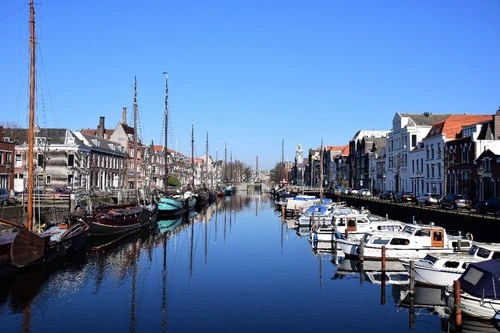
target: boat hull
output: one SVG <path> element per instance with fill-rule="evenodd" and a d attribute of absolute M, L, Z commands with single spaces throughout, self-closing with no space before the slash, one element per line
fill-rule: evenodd
<path fill-rule="evenodd" d="M 157 207 L 135 206 L 127 209 L 113 210 L 106 212 L 101 212 L 93 216 L 89 222 L 90 230 L 90 236 L 95 237 L 113 235 L 120 235 L 127 234 L 145 227 L 149 226 L 156 217 L 157 213 Z"/>

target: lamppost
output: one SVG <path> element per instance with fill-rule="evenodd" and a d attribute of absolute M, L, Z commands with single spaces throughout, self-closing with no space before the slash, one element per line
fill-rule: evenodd
<path fill-rule="evenodd" d="M 483 200 L 483 186 L 482 177 L 484 173 L 484 169 L 482 165 L 481 164 L 477 170 L 478 180 L 478 200 L 481 201 Z"/>
<path fill-rule="evenodd" d="M 422 188 L 420 183 L 423 175 L 422 170 L 417 170 L 417 177 L 415 189 L 415 195 L 417 196 L 421 194 L 421 188 Z"/>
<path fill-rule="evenodd" d="M 370 170 L 370 192 L 373 196 L 374 192 L 373 194 L 374 182 L 374 170 L 373 166 Z"/>
<path fill-rule="evenodd" d="M 9 160 L 5 163 L 6 167 L 7 176 L 6 183 L 7 181 L 6 186 L 7 189 L 10 193 L 10 176 L 12 164 L 10 160 Z M 10 159 L 10 154 L 8 154 L 7 155 Z"/>

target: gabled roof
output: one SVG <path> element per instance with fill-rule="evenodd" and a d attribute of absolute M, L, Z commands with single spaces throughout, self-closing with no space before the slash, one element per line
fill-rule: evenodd
<path fill-rule="evenodd" d="M 84 143 L 92 149 L 125 156 L 126 155 L 125 148 L 116 142 L 100 138 L 100 137 L 80 132 L 80 135 L 88 142 Z"/>
<path fill-rule="evenodd" d="M 410 118 L 413 123 L 412 125 L 419 126 L 431 126 L 437 122 L 438 122 L 451 115 L 449 114 L 433 114 L 428 112 L 424 112 L 424 113 L 415 114 L 407 113 L 400 113 L 400 116 Z"/>
<path fill-rule="evenodd" d="M 334 151 L 340 151 L 345 147 L 343 146 L 325 146 L 326 151 L 327 150 Z"/>
<path fill-rule="evenodd" d="M 73 134 L 69 129 L 63 128 L 42 128 L 37 132 L 35 132 L 35 137 L 42 137 L 50 139 L 50 144 L 64 145 L 66 137 L 67 132 L 70 132 L 72 137 L 75 139 L 75 144 L 80 145 L 84 143 Z M 9 137 L 13 143 L 19 145 L 28 144 L 28 129 L 12 128 L 4 128 L 4 136 Z"/>
<path fill-rule="evenodd" d="M 344 146 L 340 154 L 342 156 L 349 156 L 350 150 L 349 145 L 345 145 L 347 146 Z"/>
<path fill-rule="evenodd" d="M 451 115 L 443 120 L 434 124 L 429 131 L 426 138 L 428 138 L 443 134 L 445 135 L 447 139 L 453 139 L 458 138 L 463 126 L 489 121 L 493 119 L 493 115 L 477 115 L 457 114 L 455 115 Z"/>
<path fill-rule="evenodd" d="M 86 129 L 81 129 L 80 132 L 84 134 L 95 136 L 99 136 L 100 130 L 98 129 L 92 129 L 88 128 Z M 114 129 L 105 129 L 104 135 L 105 137 L 105 139 L 109 139 L 113 133 L 114 131 Z"/>
<path fill-rule="evenodd" d="M 495 140 L 495 137 L 493 127 L 493 121 L 489 122 L 482 123 L 478 134 L 477 136 L 477 140 Z"/>

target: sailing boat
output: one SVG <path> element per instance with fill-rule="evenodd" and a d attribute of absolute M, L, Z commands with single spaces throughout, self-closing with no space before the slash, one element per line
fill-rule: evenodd
<path fill-rule="evenodd" d="M 195 191 L 196 200 L 195 205 L 197 209 L 201 209 L 202 207 L 208 203 L 210 197 L 205 185 L 204 183 L 202 188 Z M 194 127 L 192 124 L 192 145 L 191 160 L 192 164 L 193 180 L 193 187 L 194 189 L 195 180 L 194 159 Z M 206 159 L 208 160 L 208 155 L 207 153 Z"/>
<path fill-rule="evenodd" d="M 165 110 L 164 114 L 165 128 L 164 127 L 165 135 L 165 168 L 164 189 L 164 193 L 158 203 L 158 212 L 160 215 L 167 216 L 180 215 L 193 208 L 196 202 L 196 199 L 192 192 L 188 191 L 182 194 L 178 194 L 172 195 L 167 193 L 168 183 L 168 113 L 168 73 L 164 72 L 166 76 Z"/>
<path fill-rule="evenodd" d="M 135 232 L 139 232 L 141 228 L 151 227 L 152 222 L 156 219 L 157 209 L 155 202 L 150 202 L 144 205 L 137 203 L 139 202 L 137 184 L 137 172 L 134 172 L 134 183 L 135 201 L 128 203 L 116 205 L 107 205 L 96 207 L 93 211 L 89 220 L 90 230 L 90 234 L 92 238 L 98 237 L 109 236 L 120 237 L 124 235 L 129 235 Z M 137 80 L 135 77 L 134 86 L 134 170 L 137 170 L 137 150 L 138 145 L 137 140 Z"/>
<path fill-rule="evenodd" d="M 10 255 L 11 263 L 17 267 L 25 267 L 48 262 L 68 255 L 86 247 L 89 230 L 89 226 L 80 217 L 74 216 L 67 216 L 63 222 L 50 225 L 42 226 L 39 231 L 33 231 L 33 216 L 34 164 L 34 143 L 35 139 L 34 135 L 35 121 L 35 44 L 35 13 L 33 0 L 30 0 L 30 87 L 28 143 L 29 144 L 27 160 L 28 170 L 28 189 L 27 220 L 25 228 L 20 229 L 12 240 L 10 251 Z"/>

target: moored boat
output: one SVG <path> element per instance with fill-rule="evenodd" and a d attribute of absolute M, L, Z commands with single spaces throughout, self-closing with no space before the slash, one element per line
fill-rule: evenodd
<path fill-rule="evenodd" d="M 422 284 L 426 284 L 436 286 L 448 286 L 452 285 L 454 281 L 459 279 L 469 264 L 494 258 L 500 258 L 500 244 L 490 243 L 474 242 L 468 252 L 440 253 L 429 252 L 423 259 L 415 260 L 413 267 L 415 274 L 415 282 Z M 402 264 L 408 272 L 411 272 L 411 260 L 402 260 Z"/>
<path fill-rule="evenodd" d="M 182 214 L 189 210 L 195 209 L 196 201 L 196 197 L 190 191 L 186 191 L 183 195 L 169 195 L 161 197 L 158 203 L 158 209 L 160 215 L 169 216 Z"/>
<path fill-rule="evenodd" d="M 460 284 L 460 301 L 454 304 L 460 308 L 462 312 L 472 317 L 500 322 L 500 259 L 492 259 L 470 264 L 458 280 Z M 449 294 L 454 295 L 451 291 Z"/>
<path fill-rule="evenodd" d="M 376 231 L 366 233 L 360 240 L 346 239 L 343 238 L 337 239 L 337 243 L 347 257 L 359 258 L 361 256 L 365 258 L 376 259 L 380 259 L 382 255 L 382 246 L 385 246 L 385 258 L 389 260 L 396 260 L 404 258 L 413 259 L 424 258 L 427 253 L 432 251 L 443 253 L 448 253 L 460 250 L 468 250 L 472 244 L 472 240 L 470 235 L 453 235 L 449 233 L 442 227 L 431 224 L 423 224 L 414 223 L 406 225 L 402 231 Z"/>
<path fill-rule="evenodd" d="M 156 217 L 158 210 L 156 204 L 147 205 L 147 206 L 132 204 L 124 204 L 122 205 L 112 205 L 97 207 L 93 212 L 88 222 L 90 227 L 90 234 L 92 237 L 127 234 L 133 231 L 136 231 L 151 224 L 151 223 Z"/>

